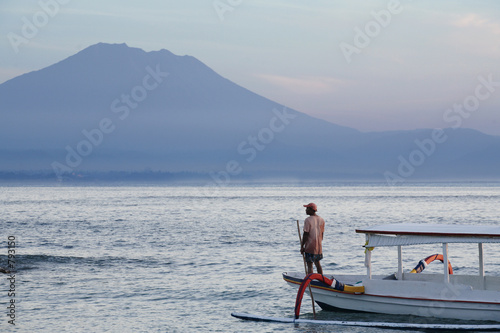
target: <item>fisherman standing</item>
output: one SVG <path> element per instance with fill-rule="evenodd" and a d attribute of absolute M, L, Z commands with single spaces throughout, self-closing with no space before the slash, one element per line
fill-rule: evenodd
<path fill-rule="evenodd" d="M 322 275 L 323 273 L 320 261 L 323 257 L 322 252 L 322 243 L 324 232 L 325 222 L 323 218 L 316 214 L 317 210 L 317 206 L 313 203 L 308 204 L 303 206 L 306 207 L 306 214 L 310 216 L 306 218 L 304 224 L 301 248 L 301 253 L 305 254 L 305 258 L 307 265 L 307 274 L 313 274 L 313 262 L 316 267 L 318 273 Z"/>

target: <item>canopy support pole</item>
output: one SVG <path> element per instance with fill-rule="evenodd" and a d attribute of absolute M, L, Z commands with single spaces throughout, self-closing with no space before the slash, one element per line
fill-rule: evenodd
<path fill-rule="evenodd" d="M 448 264 L 448 243 L 443 243 L 442 246 L 443 257 L 444 275 L 444 281 L 445 283 L 449 283 L 450 281 L 449 277 Z"/>
<path fill-rule="evenodd" d="M 371 261 L 371 252 L 366 246 L 365 249 L 365 266 L 367 269 L 367 278 L 370 279 L 372 278 Z M 370 243 L 369 242 L 370 236 L 369 234 L 366 234 L 366 244 Z"/>
<path fill-rule="evenodd" d="M 402 253 L 402 246 L 400 245 L 398 245 L 398 269 L 397 278 L 398 280 L 402 280 L 403 276 L 403 270 Z"/>
<path fill-rule="evenodd" d="M 478 243 L 479 257 L 479 269 L 480 285 L 481 289 L 483 289 L 484 291 L 485 285 L 485 277 L 484 264 L 483 247 L 483 243 Z"/>

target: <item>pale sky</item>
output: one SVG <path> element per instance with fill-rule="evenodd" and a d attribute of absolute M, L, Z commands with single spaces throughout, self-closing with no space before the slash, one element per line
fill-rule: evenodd
<path fill-rule="evenodd" d="M 179 55 L 192 55 L 228 79 L 263 96 L 297 110 L 331 122 L 365 131 L 400 130 L 423 128 L 452 127 L 473 128 L 489 134 L 500 135 L 500 1 L 415 1 L 251 0 L 160 0 L 140 1 L 118 0 L 47 0 L 25 1 L 3 0 L 0 6 L 0 83 L 22 74 L 48 66 L 98 42 L 123 43 L 149 51 L 165 49 Z"/>

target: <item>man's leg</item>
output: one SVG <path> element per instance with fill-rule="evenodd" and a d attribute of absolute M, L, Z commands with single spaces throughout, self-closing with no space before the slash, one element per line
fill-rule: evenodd
<path fill-rule="evenodd" d="M 317 269 L 317 272 L 322 275 L 323 275 L 323 273 L 321 265 L 319 260 L 317 261 L 314 262 L 314 263 Z M 311 270 L 312 268 L 312 263 L 311 265 Z"/>
<path fill-rule="evenodd" d="M 307 269 L 308 273 L 306 274 L 312 274 L 313 272 L 313 263 L 311 262 L 307 262 Z"/>

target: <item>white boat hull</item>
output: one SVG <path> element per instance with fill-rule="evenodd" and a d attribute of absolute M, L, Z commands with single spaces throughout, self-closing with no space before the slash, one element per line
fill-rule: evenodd
<path fill-rule="evenodd" d="M 348 310 L 387 314 L 406 315 L 413 315 L 429 317 L 470 320 L 488 320 L 500 322 L 500 291 L 492 290 L 475 290 L 470 285 L 439 282 L 433 281 L 432 276 L 427 279 L 431 280 L 426 282 L 426 277 L 422 275 L 418 277 L 422 281 L 408 280 L 385 280 L 381 278 L 375 278 L 369 279 L 365 276 L 334 276 L 338 280 L 345 283 L 355 283 L 361 280 L 365 288 L 365 294 L 354 294 L 337 291 L 331 288 L 322 287 L 319 283 L 312 284 L 312 291 L 315 302 L 323 308 L 333 307 Z M 284 273 L 283 277 L 289 284 L 298 287 L 304 274 L 293 273 L 289 274 Z"/>

